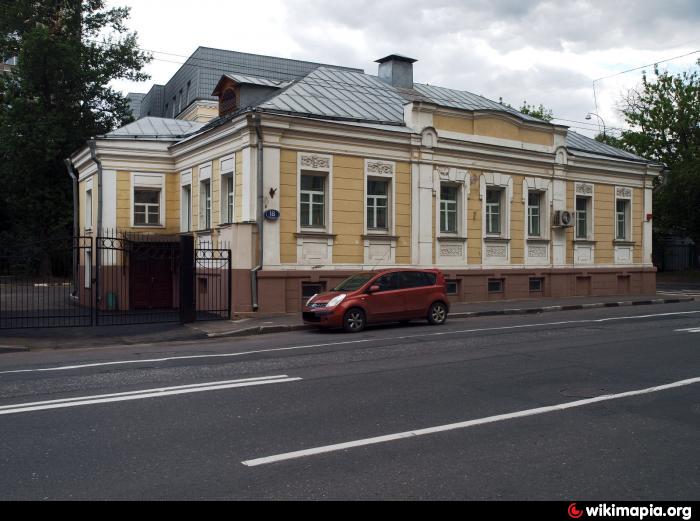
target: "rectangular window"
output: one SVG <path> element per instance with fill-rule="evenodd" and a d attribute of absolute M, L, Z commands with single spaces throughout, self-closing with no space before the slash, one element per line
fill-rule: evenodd
<path fill-rule="evenodd" d="M 326 283 L 324 282 L 310 283 L 312 282 L 302 282 L 302 299 L 304 303 L 305 303 L 314 296 L 326 292 Z"/>
<path fill-rule="evenodd" d="M 223 174 L 221 180 L 221 187 L 222 193 L 221 197 L 222 207 L 222 223 L 226 224 L 234 222 L 234 180 L 233 173 Z"/>
<path fill-rule="evenodd" d="M 529 284 L 529 288 L 530 292 L 542 292 L 544 287 L 544 279 L 542 278 L 530 278 Z"/>
<path fill-rule="evenodd" d="M 542 192 L 536 191 L 529 191 L 528 196 L 528 235 L 531 237 L 541 237 L 542 203 L 541 205 L 542 197 Z"/>
<path fill-rule="evenodd" d="M 446 282 L 446 291 L 448 295 L 453 296 L 458 295 L 459 293 L 459 282 L 456 280 L 451 280 Z"/>
<path fill-rule="evenodd" d="M 385 180 L 378 180 L 368 179 L 367 184 L 367 226 L 369 230 L 388 230 L 389 187 L 389 181 Z"/>
<path fill-rule="evenodd" d="M 616 240 L 629 240 L 629 214 L 630 200 L 617 200 L 616 207 Z"/>
<path fill-rule="evenodd" d="M 323 228 L 325 225 L 325 177 L 317 175 L 302 175 L 301 180 L 300 203 L 300 223 L 302 227 L 310 227 Z"/>
<path fill-rule="evenodd" d="M 501 210 L 502 190 L 487 188 L 486 203 L 486 233 L 489 235 L 499 235 L 502 233 L 501 220 L 502 211 Z"/>
<path fill-rule="evenodd" d="M 182 204 L 182 223 L 181 230 L 184 232 L 188 232 L 192 230 L 192 206 L 191 189 L 191 185 L 187 185 L 182 187 L 181 206 Z"/>
<path fill-rule="evenodd" d="M 457 186 L 443 183 L 441 186 L 440 211 L 440 229 L 441 233 L 458 233 L 458 194 L 459 190 Z"/>
<path fill-rule="evenodd" d="M 489 279 L 488 284 L 488 292 L 492 294 L 495 293 L 504 293 L 504 279 Z"/>
<path fill-rule="evenodd" d="M 85 206 L 85 230 L 91 230 L 92 228 L 93 212 L 93 208 L 92 191 L 91 189 L 86 191 Z"/>
<path fill-rule="evenodd" d="M 199 230 L 207 230 L 211 229 L 211 185 L 210 180 L 205 180 L 200 183 L 200 221 Z"/>
<path fill-rule="evenodd" d="M 134 226 L 157 226 L 161 225 L 160 218 L 160 209 L 161 191 L 158 189 L 150 189 L 136 188 L 134 191 Z"/>
<path fill-rule="evenodd" d="M 589 204 L 590 198 L 586 197 L 576 197 L 576 238 L 584 240 L 588 239 L 590 226 L 589 225 Z"/>

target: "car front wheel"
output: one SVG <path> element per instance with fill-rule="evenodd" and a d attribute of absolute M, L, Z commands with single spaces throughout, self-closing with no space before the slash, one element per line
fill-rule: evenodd
<path fill-rule="evenodd" d="M 343 325 L 345 331 L 352 333 L 358 333 L 364 330 L 366 325 L 366 318 L 364 312 L 360 309 L 355 308 L 347 311 L 344 316 Z"/>
<path fill-rule="evenodd" d="M 442 303 L 438 302 L 433 304 L 430 309 L 428 316 L 428 322 L 432 325 L 442 325 L 446 323 L 448 314 L 446 305 Z"/>

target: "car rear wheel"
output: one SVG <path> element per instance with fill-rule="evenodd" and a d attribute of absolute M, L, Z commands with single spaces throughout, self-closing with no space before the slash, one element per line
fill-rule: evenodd
<path fill-rule="evenodd" d="M 446 323 L 448 314 L 446 304 L 439 302 L 432 304 L 428 316 L 428 322 L 432 325 L 442 325 Z"/>
<path fill-rule="evenodd" d="M 366 319 L 365 314 L 362 310 L 357 308 L 354 308 L 347 311 L 344 316 L 343 325 L 345 331 L 352 333 L 358 333 L 364 330 L 366 325 Z"/>

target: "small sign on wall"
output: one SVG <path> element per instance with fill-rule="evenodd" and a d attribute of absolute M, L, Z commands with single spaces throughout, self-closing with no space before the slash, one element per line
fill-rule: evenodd
<path fill-rule="evenodd" d="M 277 221 L 281 218 L 281 213 L 277 210 L 267 210 L 264 214 L 265 219 L 269 221 Z"/>

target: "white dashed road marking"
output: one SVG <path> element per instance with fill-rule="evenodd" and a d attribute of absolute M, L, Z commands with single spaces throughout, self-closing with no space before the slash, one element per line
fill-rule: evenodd
<path fill-rule="evenodd" d="M 646 389 L 605 396 L 551 406 L 517 412 L 423 429 L 358 440 L 292 452 L 266 457 L 244 461 L 243 465 L 250 467 L 259 466 L 323 454 L 406 439 L 430 435 L 504 421 L 563 411 L 598 403 L 654 393 L 692 385 L 700 383 L 700 378 L 695 378 Z"/>

